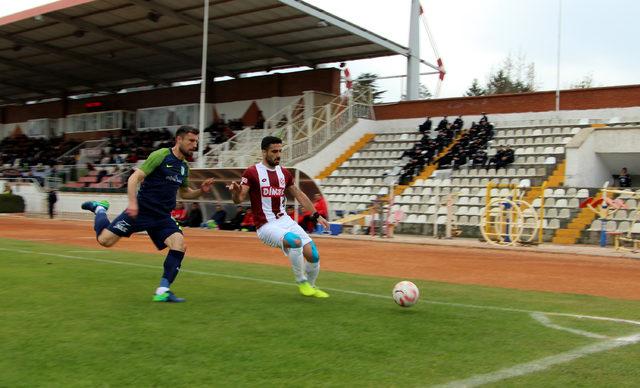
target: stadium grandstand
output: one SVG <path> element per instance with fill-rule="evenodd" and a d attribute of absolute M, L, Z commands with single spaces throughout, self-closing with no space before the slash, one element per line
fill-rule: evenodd
<path fill-rule="evenodd" d="M 543 92 L 372 104 L 370 96 L 344 94 L 341 69 L 324 64 L 391 55 L 411 56 L 409 49 L 303 2 L 287 0 L 234 0 L 215 5 L 205 40 L 209 55 L 204 67 L 200 60 L 205 9 L 199 0 L 181 2 L 129 0 L 95 1 L 61 1 L 0 19 L 0 159 L 3 186 L 24 197 L 28 214 L 44 213 L 47 189 L 59 189 L 58 213 L 70 216 L 80 212 L 77 204 L 99 192 L 111 199 L 117 212 L 125 208 L 127 178 L 152 150 L 171 145 L 174 131 L 183 124 L 203 128 L 200 154 L 192 161 L 203 180 L 207 171 L 219 178 L 213 197 L 200 203 L 208 218 L 215 202 L 230 206 L 231 200 L 224 186 L 237 176 L 237 171 L 260 160 L 259 140 L 266 135 L 277 135 L 285 141 L 283 164 L 300 172 L 310 193 L 320 192 L 328 203 L 330 219 L 345 233 L 363 233 L 376 223 L 372 211 L 380 202 L 396 215 L 397 233 L 438 236 L 445 225 L 456 228 L 463 237 L 480 237 L 488 197 L 506 197 L 517 186 L 541 218 L 541 241 L 561 243 L 598 243 L 601 228 L 610 233 L 640 232 L 635 213 L 635 199 L 629 198 L 626 208 L 604 223 L 583 202 L 598 195 L 605 181 L 615 187 L 620 169 L 627 166 L 636 175 L 640 116 L 640 86 L 607 87 L 561 91 L 560 111 L 554 110 L 555 93 Z M 205 70 L 207 82 L 194 84 Z M 424 128 L 425 117 L 431 117 L 432 126 Z M 442 68 L 427 63 L 437 74 Z M 291 72 L 271 73 L 283 69 L 297 69 Z"/>

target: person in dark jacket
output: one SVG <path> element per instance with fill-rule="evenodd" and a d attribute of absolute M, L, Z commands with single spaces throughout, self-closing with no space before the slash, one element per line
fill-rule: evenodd
<path fill-rule="evenodd" d="M 55 204 L 58 200 L 56 191 L 52 189 L 51 189 L 48 194 L 48 212 L 51 219 L 55 218 L 54 217 L 54 210 Z"/>

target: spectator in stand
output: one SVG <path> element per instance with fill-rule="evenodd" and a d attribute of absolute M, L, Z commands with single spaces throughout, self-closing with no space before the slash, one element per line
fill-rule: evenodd
<path fill-rule="evenodd" d="M 108 175 L 108 173 L 106 169 L 103 168 L 99 170 L 97 175 L 96 177 L 97 181 L 96 182 L 98 183 L 102 181 L 102 179 Z"/>
<path fill-rule="evenodd" d="M 132 164 L 133 164 L 137 163 L 139 159 L 136 153 L 133 152 L 127 155 L 126 162 Z"/>
<path fill-rule="evenodd" d="M 487 167 L 491 167 L 492 165 L 496 167 L 498 167 L 499 163 L 502 161 L 505 156 L 505 147 L 503 146 L 499 146 L 495 154 L 489 161 L 487 165 Z"/>
<path fill-rule="evenodd" d="M 254 129 L 262 129 L 264 128 L 265 118 L 262 111 L 260 110 L 259 109 L 256 124 L 254 125 Z"/>
<path fill-rule="evenodd" d="M 506 149 L 506 153 L 505 166 L 509 164 L 512 164 L 515 160 L 515 150 L 509 145 L 507 145 Z"/>
<path fill-rule="evenodd" d="M 247 211 L 243 206 L 239 205 L 238 207 L 237 205 L 237 211 L 235 216 L 232 221 L 233 228 L 234 230 L 238 230 L 241 228 L 242 222 L 244 219 L 247 212 Z"/>
<path fill-rule="evenodd" d="M 454 155 L 452 159 L 453 169 L 456 170 L 460 168 L 460 166 L 465 166 L 467 162 L 467 150 L 465 149 L 459 149 L 457 153 Z"/>
<path fill-rule="evenodd" d="M 100 164 L 113 164 L 113 161 L 112 154 L 107 154 L 107 152 L 103 149 L 102 153 L 102 157 L 100 160 Z"/>
<path fill-rule="evenodd" d="M 226 212 L 220 204 L 215 205 L 215 211 L 211 218 L 218 226 L 223 225 L 226 219 Z"/>
<path fill-rule="evenodd" d="M 256 229 L 255 227 L 253 214 L 251 208 L 248 208 L 246 212 L 242 221 L 240 225 L 241 230 L 244 231 L 255 231 Z"/>
<path fill-rule="evenodd" d="M 497 152 L 494 157 L 490 160 L 489 165 L 495 165 L 496 170 L 502 167 L 505 167 L 510 164 L 515 160 L 515 155 L 514 151 L 510 146 L 504 147 L 505 146 L 500 146 Z"/>
<path fill-rule="evenodd" d="M 623 168 L 622 168 L 621 172 L 618 178 L 619 186 L 619 187 L 624 188 L 628 188 L 632 186 L 632 182 L 630 174 L 628 172 L 626 167 L 625 167 Z"/>
<path fill-rule="evenodd" d="M 224 230 L 239 230 L 243 219 L 246 213 L 243 206 L 239 205 L 238 204 L 236 212 L 232 219 L 226 220 L 222 223 L 218 225 L 219 229 Z"/>
<path fill-rule="evenodd" d="M 275 126 L 279 128 L 285 126 L 288 122 L 287 116 L 284 113 L 282 117 L 280 120 L 277 124 L 277 125 Z"/>
<path fill-rule="evenodd" d="M 447 116 L 444 116 L 442 120 L 439 123 L 437 129 L 439 131 L 447 129 L 449 123 L 447 119 Z"/>
<path fill-rule="evenodd" d="M 287 215 L 293 219 L 294 220 L 296 220 L 295 213 L 295 209 L 293 205 L 287 205 L 286 211 Z"/>
<path fill-rule="evenodd" d="M 328 219 L 328 208 L 327 204 L 325 200 L 320 193 L 316 193 L 313 198 L 313 203 L 315 211 L 321 216 L 326 219 Z M 313 232 L 317 224 L 317 218 L 314 218 L 312 213 L 307 211 L 303 215 L 302 220 L 298 223 L 305 231 L 309 232 Z"/>
<path fill-rule="evenodd" d="M 453 123 L 453 126 L 454 130 L 458 131 L 462 130 L 464 123 L 463 119 L 462 121 L 462 116 L 458 116 Z"/>
<path fill-rule="evenodd" d="M 482 167 L 484 166 L 486 162 L 488 157 L 486 152 L 484 149 L 480 149 L 478 150 L 477 150 L 473 157 L 472 166 L 475 167 Z"/>
<path fill-rule="evenodd" d="M 189 212 L 188 217 L 186 221 L 185 226 L 190 227 L 199 227 L 202 223 L 203 219 L 202 212 L 198 203 L 192 203 L 191 208 Z"/>
<path fill-rule="evenodd" d="M 487 117 L 485 112 L 481 112 L 482 116 L 479 123 L 482 125 L 483 124 L 488 124 L 489 122 L 488 117 Z"/>
<path fill-rule="evenodd" d="M 187 209 L 185 209 L 184 204 L 185 203 L 179 202 L 176 203 L 176 208 L 171 212 L 171 216 L 179 225 L 184 226 L 188 216 Z"/>
<path fill-rule="evenodd" d="M 419 132 L 425 134 L 429 134 L 431 130 L 432 125 L 432 121 L 431 121 L 429 116 L 427 116 L 425 121 L 421 124 L 419 126 Z"/>

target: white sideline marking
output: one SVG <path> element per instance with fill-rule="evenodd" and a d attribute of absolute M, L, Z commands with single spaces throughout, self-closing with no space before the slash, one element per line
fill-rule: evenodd
<path fill-rule="evenodd" d="M 621 347 L 635 344 L 640 342 L 640 333 L 628 336 L 622 337 L 600 342 L 571 350 L 566 352 L 510 367 L 493 372 L 485 374 L 476 375 L 469 378 L 455 381 L 440 385 L 434 386 L 440 388 L 462 388 L 475 387 L 537 372 L 542 371 L 559 364 L 567 363 L 580 358 L 593 354 L 602 352 Z"/>
<path fill-rule="evenodd" d="M 608 336 L 598 334 L 586 331 L 565 327 L 552 323 L 550 319 L 546 315 L 542 313 L 534 312 L 529 315 L 535 320 L 542 324 L 542 325 L 553 329 L 570 332 L 571 333 L 591 338 L 600 339 L 609 339 Z"/>
<path fill-rule="evenodd" d="M 545 370 L 556 365 L 566 363 L 593 354 L 607 351 L 616 348 L 635 344 L 640 342 L 640 332 L 632 335 L 603 341 L 551 356 L 485 374 L 476 375 L 469 378 L 451 382 L 436 386 L 442 388 L 474 387 L 507 379 Z M 522 309 L 443 302 L 425 300 L 424 303 L 466 308 L 534 314 L 538 317 L 548 315 L 569 317 L 581 319 L 589 319 L 631 324 L 640 326 L 640 321 L 615 318 L 565 313 L 535 311 Z M 132 266 L 144 268 L 150 268 L 156 270 L 157 266 L 111 260 L 24 250 L 18 249 L 0 248 L 0 251 L 5 251 L 58 257 L 79 260 Z M 292 283 L 242 276 L 191 270 L 181 270 L 181 272 L 234 279 L 289 286 L 293 286 Z M 386 299 L 391 299 L 391 297 L 382 295 L 363 292 L 330 288 L 325 288 L 326 290 L 355 295 Z M 577 334 L 583 331 L 567 328 L 562 328 Z"/>
<path fill-rule="evenodd" d="M 98 253 L 110 253 L 109 251 L 105 250 L 70 250 L 65 252 L 70 253 L 89 253 L 93 254 Z"/>

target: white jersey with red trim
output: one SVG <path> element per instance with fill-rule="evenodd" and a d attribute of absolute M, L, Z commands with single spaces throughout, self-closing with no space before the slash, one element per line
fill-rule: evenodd
<path fill-rule="evenodd" d="M 278 219 L 286 214 L 286 197 L 285 190 L 294 184 L 294 180 L 292 174 L 286 169 L 278 165 L 274 169 L 270 169 L 261 163 L 259 163 L 246 169 L 242 176 L 241 185 L 249 186 L 249 195 L 256 228 L 260 228 L 264 224 Z"/>

